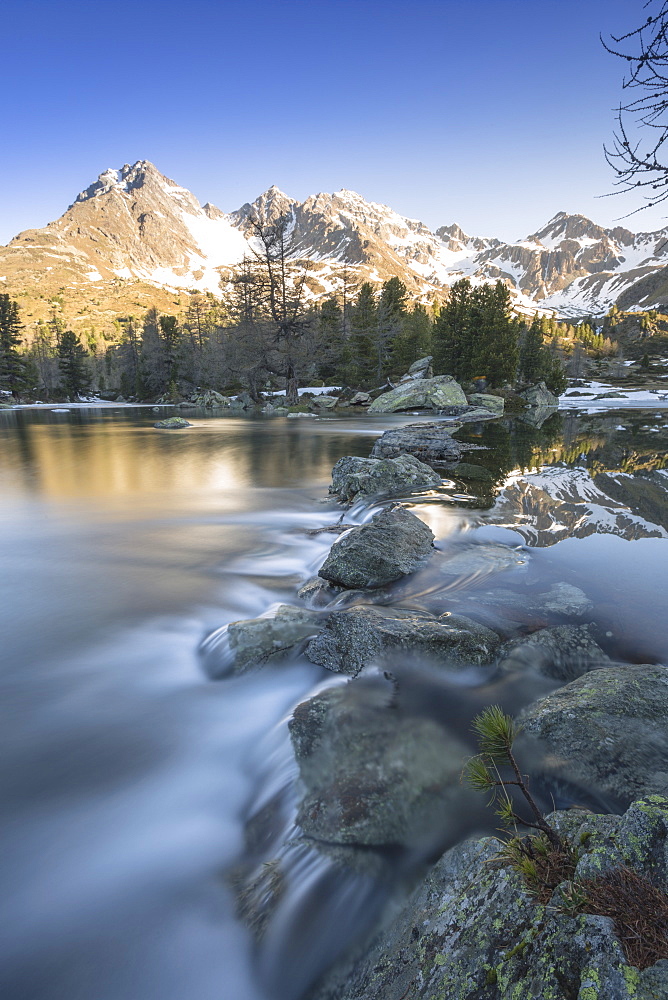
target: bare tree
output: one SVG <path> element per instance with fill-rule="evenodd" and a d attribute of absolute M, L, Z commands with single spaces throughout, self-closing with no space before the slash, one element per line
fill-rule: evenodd
<path fill-rule="evenodd" d="M 626 61 L 628 69 L 623 81 L 623 90 L 630 92 L 625 103 L 621 102 L 617 112 L 617 124 L 612 144 L 604 149 L 606 158 L 616 174 L 615 186 L 621 189 L 614 194 L 630 190 L 641 190 L 646 201 L 635 212 L 668 200 L 668 162 L 663 148 L 668 138 L 668 0 L 648 0 L 643 6 L 649 15 L 640 26 L 620 36 L 601 41 L 608 52 Z"/>
<path fill-rule="evenodd" d="M 251 244 L 257 260 L 262 266 L 264 296 L 273 330 L 273 340 L 276 350 L 276 367 L 281 369 L 286 381 L 286 394 L 290 405 L 298 403 L 298 370 L 301 357 L 300 342 L 307 332 L 310 321 L 305 305 L 306 280 L 310 269 L 310 262 L 300 259 L 293 235 L 292 216 L 285 213 L 272 222 L 257 216 L 250 217 L 250 229 L 255 245 Z"/>

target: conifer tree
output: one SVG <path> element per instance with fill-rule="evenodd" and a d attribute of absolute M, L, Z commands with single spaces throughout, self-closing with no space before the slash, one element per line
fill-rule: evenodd
<path fill-rule="evenodd" d="M 410 311 L 404 314 L 400 331 L 391 344 L 392 370 L 397 373 L 405 373 L 414 362 L 432 353 L 432 344 L 433 322 L 425 306 L 417 302 Z"/>
<path fill-rule="evenodd" d="M 346 380 L 351 386 L 365 388 L 370 386 L 373 381 L 376 356 L 377 320 L 377 308 L 373 288 L 370 283 L 363 283 L 352 308 L 350 322 L 351 330 L 348 346 L 348 361 L 346 367 Z"/>
<path fill-rule="evenodd" d="M 402 322 L 406 312 L 407 289 L 404 283 L 397 277 L 392 277 L 383 283 L 377 310 L 376 341 L 375 349 L 376 359 L 376 377 L 379 383 L 388 369 L 391 355 L 391 344 L 401 330 Z"/>
<path fill-rule="evenodd" d="M 76 398 L 90 386 L 91 378 L 87 362 L 88 355 L 73 331 L 69 330 L 64 332 L 61 338 L 58 350 L 62 385 L 69 398 Z"/>
<path fill-rule="evenodd" d="M 330 297 L 324 301 L 320 307 L 317 324 L 317 338 L 320 345 L 318 369 L 318 376 L 328 384 L 332 381 L 337 381 L 342 377 L 341 366 L 341 361 L 344 350 L 343 315 L 342 309 L 335 297 Z"/>
<path fill-rule="evenodd" d="M 2 293 L 0 297 L 0 388 L 10 391 L 15 397 L 30 387 L 35 378 L 35 372 L 28 359 L 22 357 L 17 349 L 21 342 L 21 327 L 18 303 L 12 300 L 8 294 Z"/>
<path fill-rule="evenodd" d="M 472 286 L 469 279 L 461 279 L 453 284 L 446 303 L 441 310 L 434 327 L 434 369 L 437 373 L 450 375 L 459 381 L 464 378 L 464 373 L 470 369 L 470 331 Z"/>

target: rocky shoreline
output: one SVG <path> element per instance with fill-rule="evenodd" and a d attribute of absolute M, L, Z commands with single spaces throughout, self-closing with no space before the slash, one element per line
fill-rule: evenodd
<path fill-rule="evenodd" d="M 522 1000 L 538 996 L 556 1000 L 647 1000 L 668 995 L 668 959 L 638 969 L 626 957 L 610 917 L 568 910 L 569 879 L 556 886 L 549 902 L 533 900 L 517 870 L 494 861 L 502 845 L 492 835 L 496 824 L 480 797 L 459 781 L 464 763 L 476 751 L 467 726 L 480 704 L 504 703 L 516 713 L 525 730 L 518 752 L 543 809 L 567 838 L 577 858 L 577 877 L 628 865 L 661 891 L 668 891 L 668 666 L 616 662 L 606 654 L 585 593 L 563 581 L 529 598 L 538 627 L 496 630 L 484 621 L 485 597 L 481 595 L 481 621 L 447 611 L 440 615 L 396 604 L 396 585 L 425 568 L 456 580 L 461 572 L 522 567 L 526 554 L 500 542 L 463 543 L 447 554 L 435 549 L 431 529 L 402 502 L 439 487 L 438 468 L 457 467 L 462 450 L 446 422 L 424 422 L 389 430 L 375 442 L 371 458 L 344 457 L 334 466 L 330 494 L 345 506 L 354 503 L 358 523 L 332 525 L 334 542 L 316 577 L 301 588 L 295 605 L 282 605 L 269 615 L 226 625 L 203 644 L 203 662 L 211 678 L 234 677 L 296 653 L 341 678 L 298 705 L 288 723 L 292 760 L 289 782 L 248 814 L 246 856 L 232 876 L 241 915 L 256 936 L 265 983 L 285 996 L 309 994 L 318 1000 L 436 1000 Z M 321 878 L 365 887 L 365 914 L 344 929 L 318 916 L 319 896 L 299 904 L 316 908 L 302 948 L 313 952 L 297 975 L 276 958 L 287 918 L 295 919 L 291 885 L 296 857 L 320 868 Z M 382 930 L 372 933 L 384 911 Z"/>

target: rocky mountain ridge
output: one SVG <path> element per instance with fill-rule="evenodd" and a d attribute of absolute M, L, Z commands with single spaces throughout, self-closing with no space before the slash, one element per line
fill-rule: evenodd
<path fill-rule="evenodd" d="M 401 277 L 413 295 L 437 299 L 457 279 L 468 276 L 475 282 L 504 279 L 512 289 L 518 307 L 530 312 L 542 307 L 565 316 L 604 312 L 615 300 L 623 308 L 650 308 L 668 303 L 668 229 L 637 235 L 621 227 L 606 230 L 582 216 L 559 213 L 541 229 L 516 243 L 470 236 L 454 223 L 435 230 L 348 190 L 312 195 L 301 203 L 273 187 L 229 215 L 210 203 L 201 205 L 190 191 L 161 174 L 152 163 L 144 160 L 107 170 L 79 195 L 60 218 L 41 229 L 23 231 L 0 251 L 0 283 L 11 294 L 28 301 L 28 322 L 46 314 L 53 295 L 65 300 L 79 323 L 125 311 L 135 313 L 153 304 L 174 312 L 182 293 L 193 289 L 217 294 L 242 260 L 253 252 L 252 218 L 257 215 L 271 221 L 286 213 L 291 216 L 290 229 L 295 258 L 309 260 L 308 290 L 314 300 L 341 290 L 344 280 L 357 284 L 365 279 L 378 284 L 392 276 Z"/>

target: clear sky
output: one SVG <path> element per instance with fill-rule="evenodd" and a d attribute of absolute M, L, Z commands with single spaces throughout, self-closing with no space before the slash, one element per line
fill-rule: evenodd
<path fill-rule="evenodd" d="M 620 33 L 644 18 L 641 0 L 237 0 L 2 0 L 0 7 L 1 66 L 0 244 L 20 231 L 56 219 L 79 192 L 105 168 L 145 158 L 199 197 L 230 212 L 274 183 L 295 198 L 346 187 L 435 227 L 457 221 L 469 233 L 514 240 L 538 229 L 557 211 L 580 212 L 607 226 L 638 206 L 629 196 L 598 200 L 613 184 L 601 147 L 611 135 L 624 65 L 603 51 L 598 33 Z M 623 223 L 637 231 L 665 226 L 666 208 L 647 211 Z"/>

